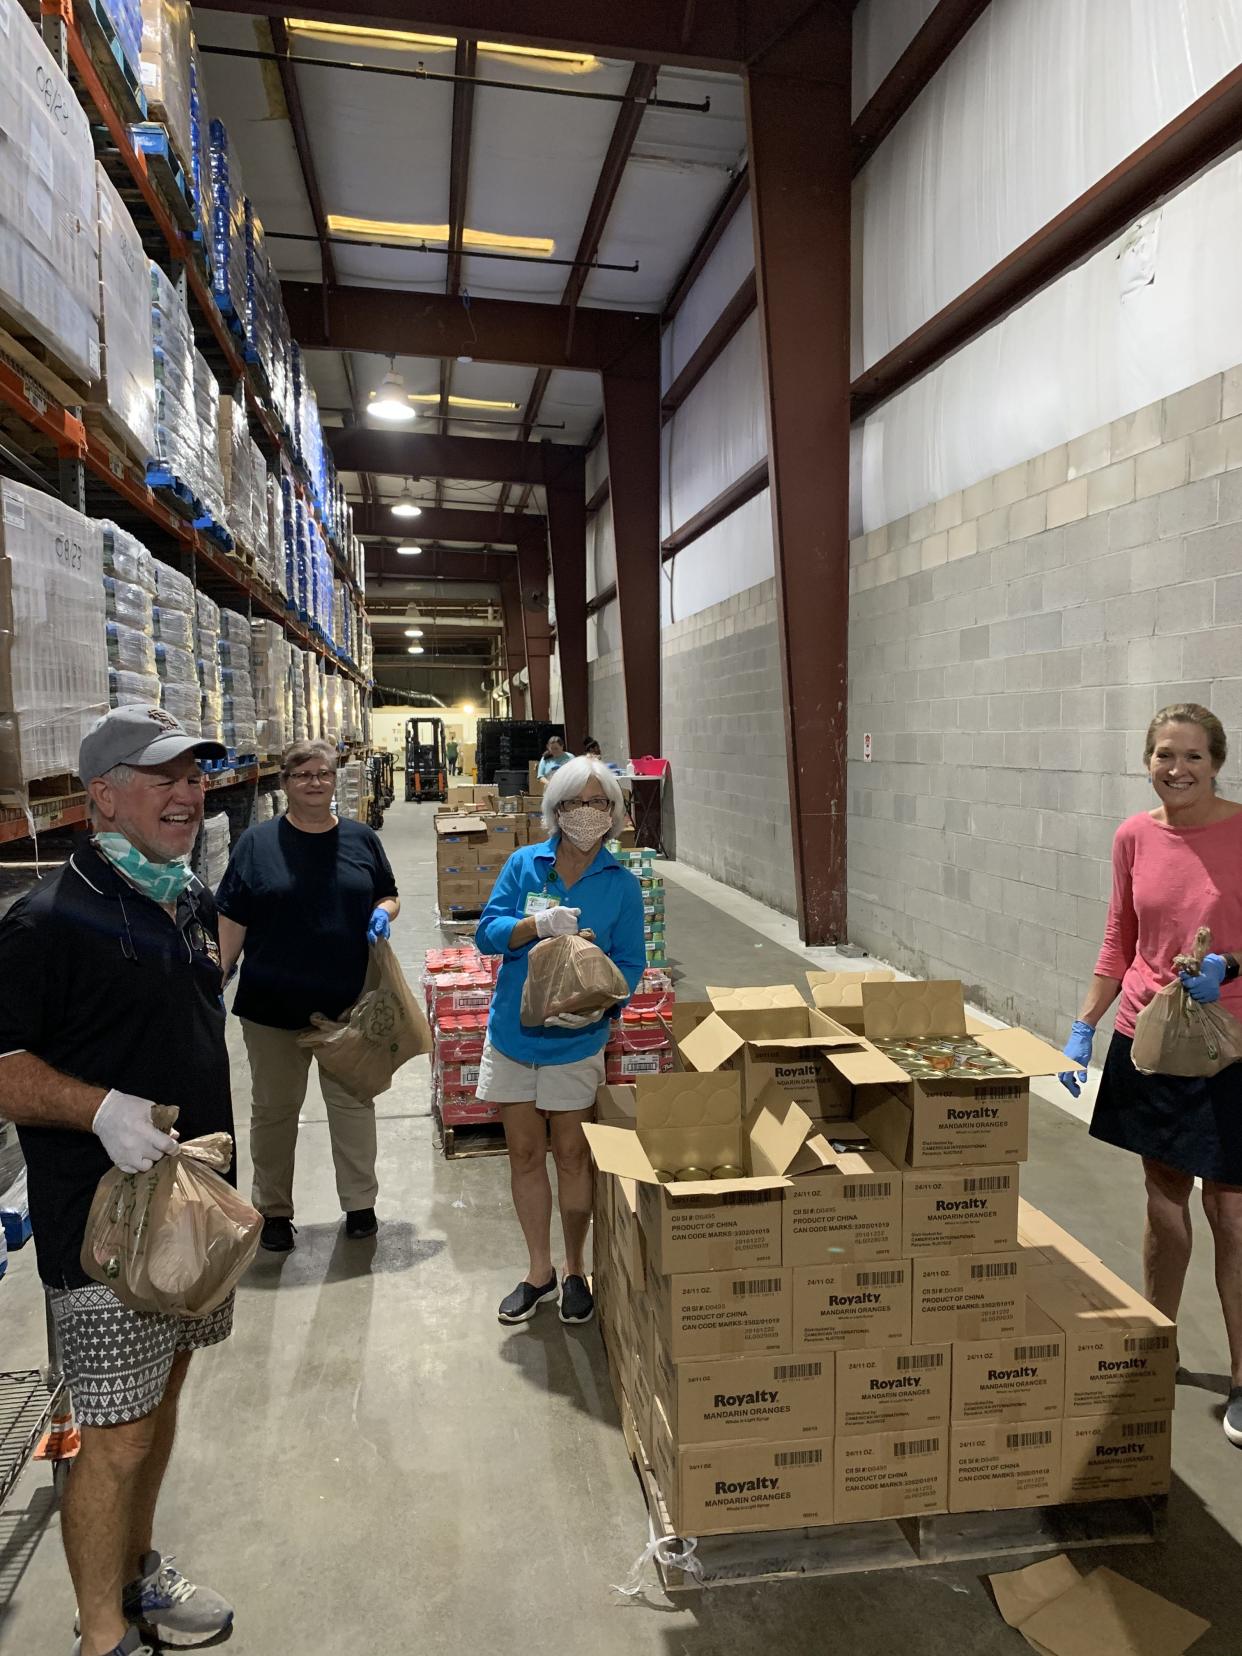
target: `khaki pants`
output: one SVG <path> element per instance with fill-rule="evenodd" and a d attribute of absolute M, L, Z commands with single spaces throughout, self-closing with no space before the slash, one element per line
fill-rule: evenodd
<path fill-rule="evenodd" d="M 300 1110 L 305 1098 L 312 1053 L 297 1043 L 298 1032 L 241 1020 L 252 1077 L 251 1151 L 253 1167 L 252 1205 L 265 1217 L 292 1217 L 295 1155 Z M 373 1207 L 379 1190 L 376 1180 L 377 1139 L 374 1101 L 356 1098 L 321 1068 L 318 1075 L 326 1108 L 339 1202 L 343 1212 Z"/>

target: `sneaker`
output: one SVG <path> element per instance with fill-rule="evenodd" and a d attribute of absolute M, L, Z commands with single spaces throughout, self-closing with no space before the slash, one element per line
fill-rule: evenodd
<path fill-rule="evenodd" d="M 260 1239 L 261 1249 L 274 1252 L 287 1252 L 294 1248 L 295 1228 L 288 1217 L 266 1217 L 263 1224 Z"/>
<path fill-rule="evenodd" d="M 144 1557 L 145 1574 L 123 1590 L 122 1611 L 136 1620 L 143 1630 L 157 1636 L 161 1646 L 189 1647 L 215 1638 L 230 1629 L 234 1619 L 234 1609 L 223 1597 L 211 1589 L 191 1583 L 174 1567 L 172 1556 L 153 1551 Z"/>
<path fill-rule="evenodd" d="M 557 1280 L 555 1270 L 550 1280 L 542 1286 L 535 1286 L 523 1280 L 500 1305 L 498 1315 L 500 1323 L 509 1325 L 520 1324 L 531 1319 L 541 1304 L 556 1297 Z"/>
<path fill-rule="evenodd" d="M 107 1656 L 156 1656 L 150 1646 L 143 1642 L 137 1627 L 131 1625 L 120 1644 L 114 1646 Z M 78 1637 L 73 1648 L 73 1656 L 81 1656 L 82 1642 Z"/>
<path fill-rule="evenodd" d="M 1225 1436 L 1236 1447 L 1242 1448 L 1242 1384 L 1231 1388 L 1222 1423 Z"/>
<path fill-rule="evenodd" d="M 345 1216 L 345 1232 L 349 1239 L 364 1239 L 377 1234 L 378 1224 L 374 1208 L 348 1211 Z"/>
<path fill-rule="evenodd" d="M 577 1275 L 566 1275 L 563 1281 L 560 1306 L 560 1320 L 567 1324 L 586 1324 L 594 1317 L 594 1300 L 586 1279 Z"/>

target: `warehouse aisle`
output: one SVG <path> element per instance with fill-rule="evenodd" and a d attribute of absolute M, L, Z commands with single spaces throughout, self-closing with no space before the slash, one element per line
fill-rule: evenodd
<path fill-rule="evenodd" d="M 752 1650 L 758 1636 L 792 1656 L 846 1648 L 860 1655 L 1017 1652 L 1027 1647 L 998 1620 L 977 1565 L 719 1591 L 708 1598 L 629 1603 L 614 1592 L 646 1540 L 646 1513 L 619 1432 L 597 1330 L 566 1330 L 550 1312 L 516 1332 L 497 1325 L 494 1306 L 522 1272 L 503 1158 L 443 1162 L 432 1143 L 426 1064 L 415 1062 L 381 1101 L 381 1232 L 375 1243 L 345 1243 L 336 1214 L 322 1105 L 309 1105 L 300 1143 L 297 1250 L 283 1261 L 263 1255 L 241 1289 L 233 1341 L 195 1360 L 159 1538 L 187 1570 L 233 1596 L 239 1617 L 229 1649 L 239 1656 L 340 1656 L 357 1651 L 445 1656 L 465 1649 L 595 1651 L 605 1656 L 716 1656 Z M 1170 1545 L 1084 1554 L 1079 1563 L 1106 1562 L 1212 1618 L 1195 1656 L 1235 1656 L 1242 1606 L 1240 1461 L 1221 1438 L 1212 1389 L 1180 1387 Z M 1139 1184 L 1128 1158 L 1085 1141 L 1084 1128 L 1059 1109 L 1036 1109 L 1025 1191 L 1131 1281 L 1138 1280 Z M 28 1472 L 0 1529 L 0 1645 L 17 1654 L 69 1651 L 72 1604 L 44 1473 Z M 789 981 L 804 962 L 670 881 L 667 894 L 670 949 L 691 995 L 709 981 Z M 430 813 L 398 803 L 383 831 L 405 904 L 394 938 L 412 978 L 437 934 L 430 923 L 434 874 Z M 6 1360 L 37 1362 L 43 1338 L 42 1307 L 29 1252 L 15 1256 L 0 1302 Z M 1223 1339 L 1205 1251 L 1194 1267 L 1181 1350 L 1188 1367 L 1220 1371 Z M 233 1038 L 239 1124 L 248 1117 L 248 1090 L 240 1039 Z"/>

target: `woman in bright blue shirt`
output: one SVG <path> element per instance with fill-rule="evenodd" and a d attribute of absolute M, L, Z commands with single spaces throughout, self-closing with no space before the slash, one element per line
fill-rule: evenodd
<path fill-rule="evenodd" d="M 575 757 L 568 753 L 562 740 L 553 736 L 548 739 L 544 756 L 540 759 L 537 769 L 537 780 L 546 781 Z"/>
<path fill-rule="evenodd" d="M 503 867 L 477 927 L 476 942 L 482 952 L 503 956 L 491 1008 L 477 1097 L 501 1105 L 510 1162 L 513 1199 L 529 1252 L 528 1275 L 499 1306 L 501 1323 L 523 1323 L 558 1292 L 551 1254 L 551 1189 L 547 1171 L 547 1117 L 557 1169 L 558 1197 L 566 1254 L 560 1309 L 561 1321 L 583 1323 L 595 1313 L 583 1259 L 592 1210 L 593 1180 L 589 1150 L 581 1125 L 593 1114 L 595 1094 L 605 1075 L 604 1050 L 620 1008 L 611 1013 L 564 1014 L 535 1029 L 520 1024 L 520 1007 L 531 947 L 541 939 L 577 932 L 588 933 L 619 968 L 633 993 L 646 965 L 641 885 L 603 846 L 624 821 L 624 801 L 616 778 L 599 762 L 582 757 L 563 763 L 546 786 L 542 816 L 552 835 L 548 841 L 516 850 Z"/>

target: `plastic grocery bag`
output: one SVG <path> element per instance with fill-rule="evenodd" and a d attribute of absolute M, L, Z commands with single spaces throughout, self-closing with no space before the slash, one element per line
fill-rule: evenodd
<path fill-rule="evenodd" d="M 432 1051 L 432 1035 L 423 1009 L 409 987 L 390 942 L 382 939 L 373 944 L 365 989 L 342 1021 L 333 1021 L 320 1014 L 312 1015 L 313 1028 L 298 1036 L 299 1044 L 312 1050 L 322 1068 L 359 1099 L 371 1099 L 390 1088 L 395 1071 L 411 1058 Z"/>
<path fill-rule="evenodd" d="M 541 941 L 533 947 L 528 958 L 528 972 L 522 995 L 519 1021 L 526 1027 L 538 1027 L 552 1017 L 568 1012 L 581 1013 L 609 1008 L 628 999 L 630 990 L 625 978 L 608 956 L 593 942 L 579 934 L 566 934 Z"/>
<path fill-rule="evenodd" d="M 1131 1058 L 1139 1073 L 1186 1077 L 1210 1077 L 1242 1058 L 1242 1023 L 1217 1003 L 1196 1003 L 1184 989 L 1179 978 L 1156 994 L 1137 1016 Z M 1174 969 L 1198 973 L 1211 945 L 1210 931 L 1205 927 L 1198 930 L 1193 952 L 1175 958 Z"/>
<path fill-rule="evenodd" d="M 233 1139 L 225 1132 L 186 1141 L 177 1154 L 163 1157 L 147 1173 L 127 1174 L 114 1167 L 100 1181 L 90 1210 L 80 1258 L 86 1275 L 112 1289 L 127 1307 L 140 1312 L 170 1314 L 191 1319 L 203 1318 L 219 1307 L 232 1291 L 256 1253 L 263 1219 L 220 1175 L 233 1161 Z M 178 1111 L 157 1105 L 152 1118 L 161 1130 L 170 1131 Z"/>

